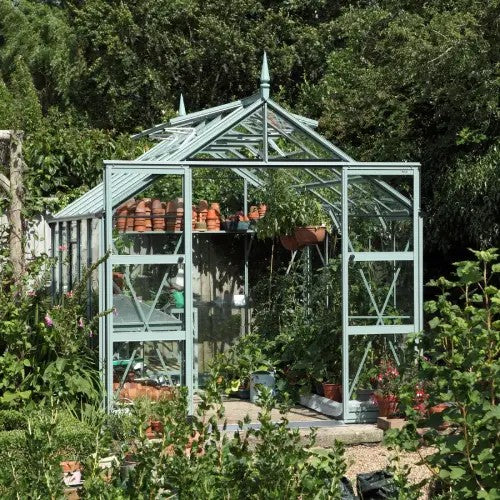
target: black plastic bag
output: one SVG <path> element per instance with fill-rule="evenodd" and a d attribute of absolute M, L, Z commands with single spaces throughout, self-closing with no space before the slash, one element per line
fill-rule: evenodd
<path fill-rule="evenodd" d="M 397 490 L 393 480 L 392 474 L 385 470 L 381 470 L 375 472 L 360 474 L 357 477 L 357 491 L 361 500 L 373 500 L 397 498 Z"/>
<path fill-rule="evenodd" d="M 357 500 L 358 496 L 355 496 L 353 488 L 348 478 L 344 476 L 344 477 L 341 478 L 340 484 L 341 500 Z"/>

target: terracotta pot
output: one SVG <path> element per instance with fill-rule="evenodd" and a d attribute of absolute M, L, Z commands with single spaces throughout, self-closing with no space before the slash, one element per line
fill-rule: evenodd
<path fill-rule="evenodd" d="M 258 205 L 259 216 L 262 218 L 265 214 L 267 210 L 267 205 L 262 203 Z"/>
<path fill-rule="evenodd" d="M 177 213 L 177 209 L 176 205 L 174 201 L 168 201 L 166 204 L 166 216 L 165 229 L 168 231 L 174 231 L 175 229 L 175 225 Z"/>
<path fill-rule="evenodd" d="M 429 415 L 437 414 L 441 413 L 447 409 L 449 408 L 449 404 L 445 403 L 443 403 L 430 407 L 429 408 Z M 444 430 L 450 427 L 450 423 L 444 421 L 438 426 L 438 430 Z"/>
<path fill-rule="evenodd" d="M 250 206 L 249 214 L 248 216 L 250 220 L 258 220 L 260 217 L 259 211 L 258 211 L 257 207 L 253 206 L 251 208 Z"/>
<path fill-rule="evenodd" d="M 210 204 L 210 209 L 215 211 L 217 217 L 221 217 L 220 204 L 215 202 Z"/>
<path fill-rule="evenodd" d="M 135 202 L 131 202 L 127 205 L 128 209 L 127 220 L 126 227 L 126 231 L 133 231 L 134 229 L 135 219 L 134 219 L 136 207 L 136 203 Z"/>
<path fill-rule="evenodd" d="M 209 206 L 207 201 L 205 200 L 200 200 L 199 204 L 198 205 L 198 209 L 199 211 L 203 211 L 208 210 Z"/>
<path fill-rule="evenodd" d="M 297 227 L 294 231 L 294 235 L 299 245 L 303 246 L 308 245 L 313 245 L 321 242 L 325 240 L 326 234 L 326 228 L 323 226 L 307 226 L 305 227 Z"/>
<path fill-rule="evenodd" d="M 379 417 L 389 417 L 393 416 L 396 412 L 398 407 L 399 400 L 398 400 L 397 396 L 393 395 L 384 396 L 375 392 L 374 397 L 379 410 Z"/>
<path fill-rule="evenodd" d="M 137 204 L 137 206 L 135 210 L 135 214 L 134 231 L 140 232 L 144 232 L 146 228 L 146 223 L 145 219 L 146 213 L 146 205 L 144 199 Z"/>
<path fill-rule="evenodd" d="M 118 231 L 123 232 L 126 230 L 127 222 L 128 208 L 123 205 L 117 209 L 117 212 L 116 227 Z"/>
<path fill-rule="evenodd" d="M 124 273 L 118 272 L 114 272 L 112 273 L 113 283 L 117 285 L 120 290 L 123 290 L 124 284 Z"/>
<path fill-rule="evenodd" d="M 176 391 L 175 393 L 175 388 L 168 386 L 163 386 L 159 388 L 159 399 L 164 400 L 173 400 L 175 397 Z"/>
<path fill-rule="evenodd" d="M 342 385 L 340 384 L 324 383 L 322 384 L 324 396 L 329 399 L 334 400 L 332 401 L 342 402 Z"/>
<path fill-rule="evenodd" d="M 164 430 L 164 427 L 162 422 L 157 420 L 150 420 L 149 425 L 146 430 L 146 436 L 150 439 L 157 438 L 157 437 L 162 435 Z"/>
<path fill-rule="evenodd" d="M 294 251 L 299 249 L 300 247 L 299 243 L 298 242 L 295 237 L 295 236 L 291 235 L 293 236 L 280 236 L 280 241 L 284 248 L 290 251 Z"/>
<path fill-rule="evenodd" d="M 152 201 L 152 222 L 154 231 L 163 231 L 165 228 L 165 209 L 162 204 L 160 200 L 156 199 Z"/>
<path fill-rule="evenodd" d="M 74 461 L 64 461 L 60 463 L 63 473 L 63 480 L 66 486 L 73 486 L 81 484 L 82 480 L 81 479 L 81 466 L 80 462 Z"/>
<path fill-rule="evenodd" d="M 145 225 L 146 231 L 151 231 L 152 229 L 152 220 L 151 215 L 152 217 L 151 200 L 149 199 L 145 199 Z"/>

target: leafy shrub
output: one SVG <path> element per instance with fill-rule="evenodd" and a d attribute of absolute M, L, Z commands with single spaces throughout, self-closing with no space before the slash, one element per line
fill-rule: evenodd
<path fill-rule="evenodd" d="M 31 262 L 22 284 L 13 284 L 8 266 L 3 267 L 0 273 L 0 328 L 2 335 L 0 342 L 0 407 L 17 408 L 55 399 L 74 404 L 84 401 L 99 401 L 101 394 L 95 354 L 90 347 L 89 340 L 96 330 L 96 317 L 91 321 L 85 320 L 86 308 L 87 277 L 93 272 L 100 261 L 83 273 L 81 281 L 69 292 L 60 297 L 56 304 L 52 304 L 46 293 L 45 286 L 53 260 L 43 257 Z"/>
<path fill-rule="evenodd" d="M 0 431 L 22 430 L 26 429 L 27 425 L 26 416 L 22 412 L 15 410 L 0 410 Z"/>
<path fill-rule="evenodd" d="M 474 251 L 477 260 L 456 263 L 455 280 L 449 280 L 442 277 L 429 283 L 441 289 L 440 296 L 426 304 L 426 312 L 431 315 L 426 343 L 429 347 L 425 357 L 416 365 L 418 381 L 428 387 L 428 398 L 424 404 L 431 412 L 414 409 L 415 403 L 414 388 L 401 392 L 400 397 L 410 421 L 404 431 L 389 436 L 389 444 L 408 449 L 416 449 L 423 445 L 432 446 L 437 450 L 422 459 L 434 473 L 434 497 L 459 498 L 499 498 L 497 476 L 500 455 L 498 391 L 500 335 L 500 292 L 495 283 L 500 272 L 497 249 L 483 251 Z M 432 414 L 432 409 L 439 404 L 446 404 L 444 411 Z M 421 437 L 416 430 L 420 427 L 428 428 Z M 449 427 L 447 432 L 439 432 L 443 424 Z"/>
<path fill-rule="evenodd" d="M 305 445 L 300 438 L 298 430 L 290 430 L 284 417 L 277 423 L 272 421 L 271 412 L 274 402 L 268 393 L 261 397 L 262 409 L 259 416 L 260 429 L 246 429 L 247 420 L 239 422 L 239 431 L 232 436 L 219 427 L 223 417 L 223 408 L 217 403 L 218 399 L 214 383 L 201 403 L 196 417 L 188 418 L 185 398 L 155 405 L 154 417 L 162 422 L 165 431 L 155 440 L 146 439 L 144 433 L 150 417 L 148 406 L 135 405 L 130 416 L 136 429 L 134 438 L 122 443 L 117 452 L 120 464 L 133 463 L 133 469 L 124 474 L 124 469 L 116 466 L 110 479 L 105 479 L 94 460 L 88 462 L 83 495 L 87 498 L 99 497 L 108 491 L 121 498 L 139 498 L 174 495 L 180 498 L 339 498 L 340 479 L 345 471 L 342 446 L 338 443 L 331 450 L 319 450 L 314 448 L 314 434 Z"/>

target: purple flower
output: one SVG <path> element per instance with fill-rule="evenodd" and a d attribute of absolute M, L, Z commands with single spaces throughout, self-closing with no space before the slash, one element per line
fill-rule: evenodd
<path fill-rule="evenodd" d="M 49 314 L 47 313 L 44 318 L 44 319 L 46 326 L 51 327 L 53 326 L 53 321 Z"/>
<path fill-rule="evenodd" d="M 83 328 L 84 326 L 83 318 L 80 317 L 78 321 L 78 326 L 79 328 Z"/>
<path fill-rule="evenodd" d="M 28 291 L 27 290 L 27 295 L 31 297 L 37 296 L 36 295 L 36 291 L 32 290 Z"/>
<path fill-rule="evenodd" d="M 89 337 L 92 338 L 94 335 L 93 331 L 90 331 L 89 333 Z"/>

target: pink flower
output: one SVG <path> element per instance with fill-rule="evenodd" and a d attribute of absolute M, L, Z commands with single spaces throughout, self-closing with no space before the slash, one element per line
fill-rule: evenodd
<path fill-rule="evenodd" d="M 73 291 L 69 291 L 66 293 L 66 297 L 71 298 L 73 298 Z"/>
<path fill-rule="evenodd" d="M 83 328 L 84 326 L 83 318 L 80 317 L 78 321 L 78 326 L 79 328 Z"/>
<path fill-rule="evenodd" d="M 118 316 L 118 312 L 116 308 L 117 307 L 113 307 L 113 314 L 115 317 Z"/>
<path fill-rule="evenodd" d="M 62 252 L 67 250 L 67 246 L 65 245 L 60 245 L 58 248 L 58 250 Z"/>
<path fill-rule="evenodd" d="M 44 318 L 44 319 L 46 326 L 51 327 L 53 326 L 53 321 L 49 314 L 47 313 Z"/>
<path fill-rule="evenodd" d="M 94 335 L 93 331 L 90 331 L 89 333 L 89 337 L 92 338 Z"/>
<path fill-rule="evenodd" d="M 36 291 L 32 290 L 28 291 L 27 290 L 27 295 L 31 297 L 37 296 L 36 295 Z"/>

